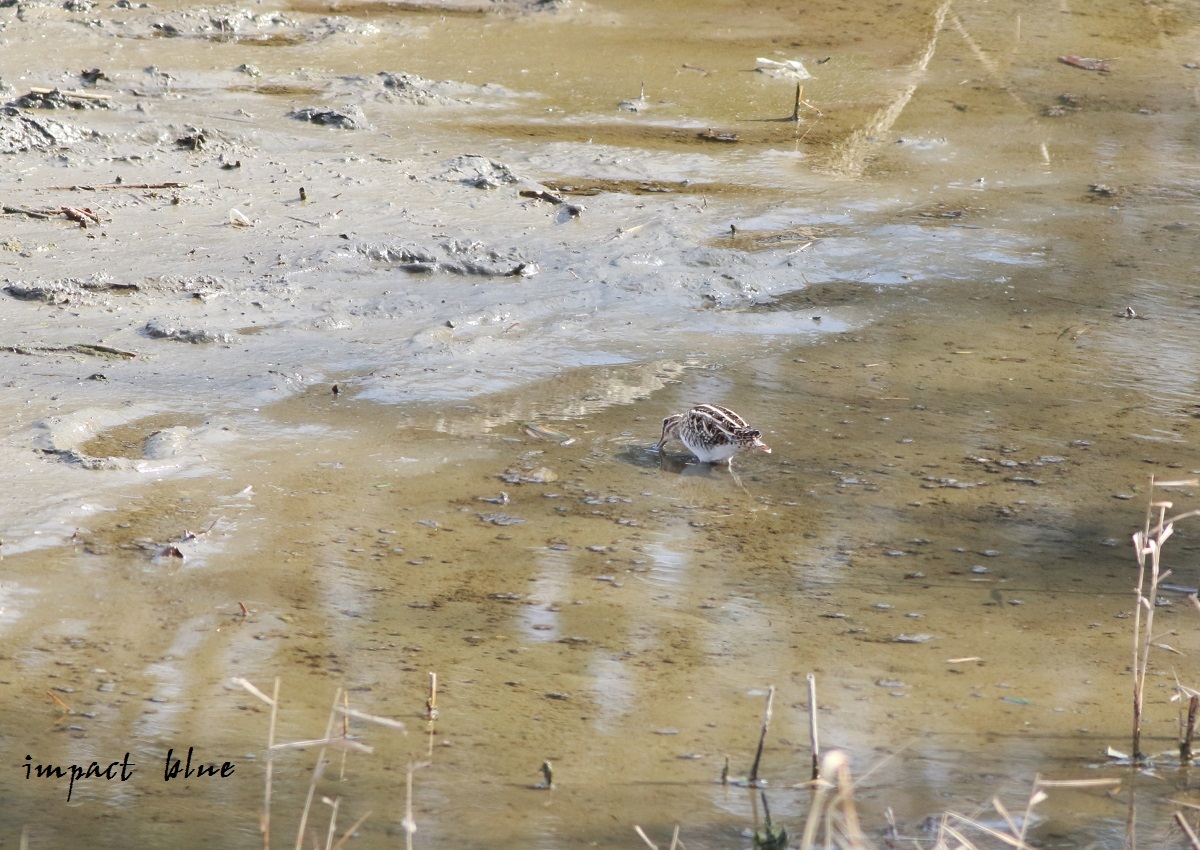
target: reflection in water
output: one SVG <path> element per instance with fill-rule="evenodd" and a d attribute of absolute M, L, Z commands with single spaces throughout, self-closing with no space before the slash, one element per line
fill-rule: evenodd
<path fill-rule="evenodd" d="M 537 554 L 536 562 L 539 570 L 531 577 L 528 598 L 530 604 L 522 606 L 518 622 L 525 637 L 534 642 L 558 641 L 561 637 L 561 607 L 572 604 L 571 590 L 575 584 L 573 572 L 573 558 L 569 550 L 552 545 Z"/>
<path fill-rule="evenodd" d="M 687 538 L 686 528 L 681 527 L 676 529 L 673 539 L 661 539 L 645 546 L 644 553 L 650 557 L 651 570 L 640 576 L 650 585 L 680 590 L 687 580 L 690 555 L 686 550 L 675 548 Z"/>
<path fill-rule="evenodd" d="M 632 674 L 625 660 L 618 658 L 605 658 L 593 656 L 585 677 L 589 681 L 590 698 L 596 709 L 596 716 L 592 722 L 595 732 L 604 735 L 619 734 L 623 724 L 637 708 L 644 688 L 650 684 L 640 680 Z M 614 635 L 609 638 L 618 646 L 621 642 L 619 636 Z"/>
<path fill-rule="evenodd" d="M 143 714 L 136 731 L 138 737 L 149 740 L 168 739 L 181 731 L 185 724 L 184 719 L 190 707 L 187 697 L 198 685 L 193 668 L 208 637 L 209 618 L 195 617 L 180 623 L 174 640 L 165 652 L 162 660 L 149 664 L 143 672 L 148 685 L 149 694 L 146 698 L 155 704 L 155 711 Z"/>

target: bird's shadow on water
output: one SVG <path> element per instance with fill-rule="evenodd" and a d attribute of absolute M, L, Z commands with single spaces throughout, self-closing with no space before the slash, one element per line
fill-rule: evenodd
<path fill-rule="evenodd" d="M 672 454 L 660 451 L 651 446 L 633 445 L 624 447 L 616 456 L 619 461 L 643 468 L 654 468 L 688 477 L 697 477 L 714 478 L 732 473 L 730 469 L 725 463 L 713 464 L 700 462 L 690 454 Z"/>

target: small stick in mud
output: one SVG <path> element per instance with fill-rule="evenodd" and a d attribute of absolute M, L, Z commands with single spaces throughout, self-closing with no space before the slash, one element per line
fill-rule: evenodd
<path fill-rule="evenodd" d="M 2 207 L 4 214 L 20 214 L 28 217 L 40 219 L 49 219 L 57 211 L 50 211 L 50 212 L 34 210 L 22 207 L 15 207 L 6 205 Z"/>
<path fill-rule="evenodd" d="M 812 756 L 812 780 L 818 779 L 820 771 L 820 748 L 818 731 L 816 690 L 814 673 L 807 676 L 809 699 L 809 711 L 810 733 Z"/>
<path fill-rule="evenodd" d="M 545 190 L 524 189 L 519 191 L 519 196 L 540 200 L 556 205 L 562 204 L 565 202 L 563 198 L 550 192 Z"/>
<path fill-rule="evenodd" d="M 1180 761 L 1186 765 L 1191 763 L 1193 754 L 1192 749 L 1198 710 L 1200 710 L 1200 695 L 1191 695 L 1189 703 L 1186 723 L 1180 747 Z"/>
<path fill-rule="evenodd" d="M 61 90 L 56 88 L 38 87 L 30 87 L 30 93 L 40 95 L 50 95 L 56 93 L 64 97 L 98 101 L 108 101 L 112 99 L 112 95 L 79 91 L 67 90 Z"/>
<path fill-rule="evenodd" d="M 303 186 L 299 188 L 299 199 L 302 203 L 307 201 L 307 194 L 305 189 Z"/>
<path fill-rule="evenodd" d="M 88 208 L 69 206 L 62 206 L 61 213 L 68 218 L 79 223 L 82 228 L 86 229 L 90 222 L 99 224 L 101 221 L 98 215 Z"/>
<path fill-rule="evenodd" d="M 772 707 L 776 688 L 772 684 L 769 689 L 756 754 L 748 778 L 748 782 L 751 787 L 756 786 L 758 779 L 758 771 L 763 751 L 765 740 L 772 714 Z"/>
<path fill-rule="evenodd" d="M 118 182 L 104 184 L 59 186 L 47 187 L 46 191 L 97 191 L 103 189 L 146 189 L 144 190 L 190 188 L 190 184 L 179 182 L 145 183 L 129 184 Z"/>
<path fill-rule="evenodd" d="M 436 672 L 430 672 L 429 677 L 430 682 L 429 687 L 429 694 L 426 701 L 426 707 L 425 716 L 430 720 L 436 719 L 438 715 L 438 711 L 436 706 L 437 688 L 437 676 Z"/>
<path fill-rule="evenodd" d="M 1058 57 L 1058 62 L 1085 70 L 1103 73 L 1109 73 L 1110 67 L 1107 60 L 1092 58 L 1080 57 L 1072 55 L 1066 55 Z"/>

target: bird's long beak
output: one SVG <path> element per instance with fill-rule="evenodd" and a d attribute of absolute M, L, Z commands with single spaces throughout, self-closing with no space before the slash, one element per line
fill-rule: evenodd
<path fill-rule="evenodd" d="M 762 451 L 769 454 L 773 451 L 770 446 L 760 441 L 758 441 L 753 447 L 754 449 Z"/>

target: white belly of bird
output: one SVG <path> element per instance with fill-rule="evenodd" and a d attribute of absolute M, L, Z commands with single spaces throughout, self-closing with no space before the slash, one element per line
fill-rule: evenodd
<path fill-rule="evenodd" d="M 710 463 L 724 462 L 730 460 L 738 451 L 738 445 L 733 443 L 725 443 L 710 445 L 687 443 L 687 447 L 692 451 L 701 462 Z"/>

